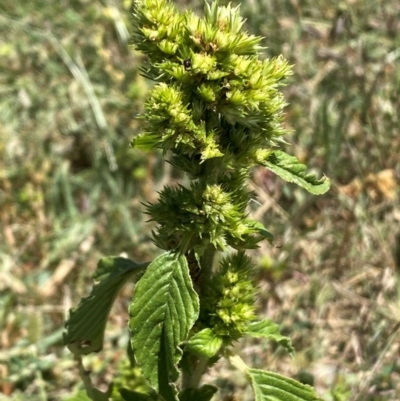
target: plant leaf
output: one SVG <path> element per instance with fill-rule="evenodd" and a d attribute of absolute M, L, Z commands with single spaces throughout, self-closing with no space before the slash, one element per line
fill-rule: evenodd
<path fill-rule="evenodd" d="M 98 264 L 97 269 L 93 276 L 94 279 L 99 281 L 93 288 L 89 297 L 82 299 L 77 307 L 71 310 L 69 317 L 65 325 L 66 330 L 63 335 L 64 344 L 76 355 L 84 355 L 93 352 L 99 352 L 103 346 L 105 328 L 109 312 L 113 303 L 124 284 L 136 273 L 144 269 L 149 263 L 137 264 L 128 259 L 120 257 L 107 257 L 101 259 Z"/>
<path fill-rule="evenodd" d="M 182 355 L 182 351 L 177 347 L 187 339 L 189 331 L 198 317 L 199 309 L 199 302 L 197 294 L 193 288 L 186 259 L 183 255 L 171 252 L 167 252 L 154 260 L 149 266 L 137 285 L 133 300 L 129 309 L 131 318 L 129 324 L 132 336 L 132 347 L 139 366 L 144 376 L 155 390 L 159 392 L 160 381 L 165 381 L 162 375 L 168 374 L 168 383 L 174 382 L 178 376 L 176 366 Z"/>
<path fill-rule="evenodd" d="M 155 394 L 147 394 L 134 391 L 123 388 L 119 389 L 120 394 L 124 401 L 157 401 L 162 399 L 157 395 Z"/>
<path fill-rule="evenodd" d="M 255 401 L 322 401 L 316 394 L 314 390 L 311 386 L 303 384 L 293 379 L 271 372 L 249 368 L 238 355 L 231 355 L 228 359 L 238 370 L 245 374 L 248 380 L 252 386 L 255 394 Z"/>
<path fill-rule="evenodd" d="M 253 322 L 249 324 L 245 334 L 258 338 L 265 338 L 273 340 L 279 343 L 283 347 L 292 355 L 295 351 L 291 342 L 290 338 L 283 336 L 280 332 L 280 326 L 269 319 L 264 319 L 258 322 Z"/>
<path fill-rule="evenodd" d="M 286 181 L 294 183 L 302 187 L 312 194 L 317 195 L 324 194 L 330 187 L 330 180 L 324 175 L 320 180 L 313 174 L 307 174 L 305 165 L 300 163 L 296 157 L 289 155 L 282 151 L 280 150 L 274 152 L 261 164 Z"/>
<path fill-rule="evenodd" d="M 110 397 L 110 391 L 109 391 L 106 393 L 103 392 L 95 388 L 94 387 L 92 391 L 93 393 L 93 397 L 92 401 L 109 401 Z"/>
<path fill-rule="evenodd" d="M 256 369 L 248 369 L 247 375 L 251 382 L 255 395 L 255 401 L 322 401 L 317 396 L 314 390 L 311 386 L 303 384 L 295 380 L 275 373 Z"/>
<path fill-rule="evenodd" d="M 148 151 L 152 150 L 156 148 L 159 140 L 159 138 L 157 135 L 146 133 L 144 133 L 137 136 L 137 137 L 132 140 L 131 145 L 132 147 L 146 151 Z"/>
<path fill-rule="evenodd" d="M 223 343 L 223 339 L 215 334 L 210 328 L 206 328 L 197 333 L 193 336 L 189 340 L 185 347 L 185 351 L 188 351 L 193 354 L 204 357 L 210 358 L 217 354 Z"/>
<path fill-rule="evenodd" d="M 210 401 L 213 396 L 218 390 L 216 387 L 209 385 L 203 385 L 202 387 L 198 388 L 188 388 L 179 394 L 179 401 Z"/>
<path fill-rule="evenodd" d="M 163 328 L 160 338 L 160 350 L 158 354 L 158 390 L 163 400 L 168 401 L 178 401 L 178 390 L 173 382 L 178 378 L 178 373 L 175 365 L 171 364 L 171 358 L 168 353 L 167 344 L 167 340 Z"/>
<path fill-rule="evenodd" d="M 92 398 L 87 395 L 86 391 L 80 391 L 72 397 L 64 398 L 63 401 L 109 401 L 109 392 L 105 393 L 101 392 L 101 391 L 94 388 L 92 390 Z"/>
<path fill-rule="evenodd" d="M 255 220 L 251 220 L 251 223 L 253 227 L 257 229 L 259 234 L 263 237 L 271 244 L 273 243 L 274 239 L 274 238 L 273 234 L 268 231 L 267 230 L 261 222 Z"/>
<path fill-rule="evenodd" d="M 82 390 L 80 391 L 74 395 L 62 399 L 62 401 L 91 401 L 86 392 L 87 391 Z M 1 398 L 0 400 L 1 401 Z"/>

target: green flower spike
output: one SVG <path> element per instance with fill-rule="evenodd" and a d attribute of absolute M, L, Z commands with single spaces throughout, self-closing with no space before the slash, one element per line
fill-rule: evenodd
<path fill-rule="evenodd" d="M 254 166 L 264 166 L 286 180 L 297 184 L 314 194 L 322 194 L 329 189 L 329 180 L 325 177 L 318 179 L 306 172 L 306 167 L 278 148 L 286 131 L 282 124 L 282 113 L 285 103 L 280 90 L 287 76 L 291 73 L 289 63 L 282 57 L 261 59 L 261 38 L 245 32 L 239 8 L 205 3 L 204 19 L 189 11 L 179 12 L 169 0 L 135 0 L 133 4 L 133 44 L 148 58 L 141 70 L 143 75 L 154 82 L 141 117 L 145 122 L 143 130 L 132 142 L 134 147 L 149 151 L 160 149 L 174 167 L 183 171 L 191 183 L 187 185 L 169 185 L 160 192 L 158 202 L 146 204 L 146 211 L 157 226 L 153 233 L 153 242 L 165 252 L 149 263 L 138 264 L 122 258 L 110 258 L 98 265 L 103 274 L 96 275 L 99 282 L 73 313 L 67 323 L 66 341 L 78 360 L 83 354 L 101 350 L 106 318 L 119 289 L 129 280 L 137 281 L 133 299 L 129 308 L 132 358 L 149 386 L 147 394 L 131 389 L 119 389 L 123 400 L 210 401 L 216 391 L 213 386 L 199 384 L 206 368 L 221 357 L 225 357 L 246 376 L 255 393 L 255 401 L 314 401 L 319 400 L 310 387 L 275 373 L 248 368 L 239 357 L 231 355 L 231 344 L 245 335 L 274 341 L 293 354 L 293 348 L 289 339 L 280 333 L 279 326 L 268 319 L 256 320 L 255 305 L 257 289 L 254 279 L 254 267 L 246 253 L 264 239 L 272 241 L 273 237 L 261 224 L 249 218 L 246 209 L 251 196 L 246 184 Z M 94 400 L 107 400 L 108 395 L 94 388 L 85 372 L 83 377 L 88 395 Z M 214 255 L 223 252 L 218 265 L 214 267 Z"/>

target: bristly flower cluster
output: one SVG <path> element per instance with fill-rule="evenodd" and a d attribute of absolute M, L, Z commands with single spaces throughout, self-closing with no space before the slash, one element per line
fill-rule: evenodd
<path fill-rule="evenodd" d="M 282 57 L 266 60 L 259 59 L 261 37 L 252 36 L 243 30 L 243 20 L 239 14 L 239 9 L 206 4 L 204 19 L 200 18 L 190 11 L 180 14 L 168 0 L 139 0 L 134 3 L 134 41 L 136 48 L 146 54 L 150 60 L 142 72 L 157 83 L 146 102 L 145 112 L 142 118 L 146 120 L 145 131 L 133 140 L 134 147 L 149 150 L 158 148 L 171 154 L 170 162 L 198 181 L 191 190 L 166 188 L 160 195 L 160 202 L 156 205 L 149 205 L 148 211 L 160 227 L 155 241 L 161 248 L 185 251 L 195 243 L 199 257 L 203 248 L 211 244 L 222 251 L 228 245 L 238 248 L 252 248 L 260 238 L 249 238 L 257 232 L 252 221 L 247 220 L 245 209 L 250 196 L 243 187 L 251 167 L 267 158 L 281 135 L 285 133 L 281 125 L 281 110 L 286 105 L 279 90 L 283 80 L 290 72 L 288 64 Z M 207 193 L 221 192 L 213 201 Z"/>
<path fill-rule="evenodd" d="M 163 82 L 154 89 L 147 103 L 144 117 L 148 123 L 146 132 L 134 140 L 134 145 L 139 148 L 148 149 L 159 148 L 200 163 L 217 157 L 223 158 L 223 167 L 234 168 L 247 167 L 260 161 L 260 150 L 269 150 L 275 144 L 274 139 L 285 133 L 281 126 L 281 110 L 286 105 L 279 90 L 282 80 L 291 72 L 287 62 L 281 57 L 269 60 L 259 60 L 261 37 L 250 35 L 242 30 L 243 22 L 238 8 L 212 6 L 206 4 L 205 17 L 201 19 L 190 11 L 180 15 L 167 0 L 144 0 L 136 2 L 134 11 L 135 27 L 134 41 L 137 48 L 149 56 L 149 65 L 143 72 L 152 80 Z M 267 153 L 263 152 L 264 160 Z"/>
<path fill-rule="evenodd" d="M 210 245 L 219 250 L 225 250 L 228 245 L 237 249 L 248 249 L 255 248 L 258 242 L 264 239 L 256 222 L 245 217 L 245 210 L 247 203 L 247 193 L 239 190 L 232 192 L 225 191 L 223 186 L 214 184 L 205 186 L 203 182 L 197 181 L 192 184 L 190 189 L 180 186 L 176 188 L 167 187 L 161 192 L 158 204 L 147 204 L 147 212 L 151 215 L 151 219 L 159 223 L 158 232 L 154 234 L 154 242 L 162 249 L 178 249 L 183 253 L 193 250 L 196 255 L 202 255 L 204 250 Z"/>
<path fill-rule="evenodd" d="M 153 240 L 158 247 L 167 250 L 175 250 L 195 258 L 199 263 L 206 250 L 212 249 L 223 251 L 231 247 L 241 252 L 222 262 L 220 273 L 210 285 L 211 300 L 204 307 L 211 318 L 210 322 L 224 338 L 238 338 L 245 324 L 253 319 L 254 287 L 249 284 L 251 268 L 248 260 L 241 251 L 257 247 L 257 243 L 265 238 L 261 225 L 247 217 L 246 208 L 250 198 L 246 183 L 252 166 L 265 162 L 285 132 L 281 125 L 282 111 L 285 103 L 279 89 L 291 69 L 283 57 L 263 60 L 259 58 L 261 37 L 252 36 L 243 30 L 244 21 L 239 14 L 239 7 L 218 7 L 217 3 L 205 4 L 205 18 L 200 18 L 189 10 L 180 14 L 168 0 L 136 0 L 134 4 L 134 45 L 149 57 L 141 72 L 156 83 L 148 98 L 142 118 L 146 121 L 144 132 L 133 140 L 133 146 L 145 150 L 159 149 L 168 154 L 170 163 L 183 171 L 193 180 L 190 187 L 167 187 L 161 192 L 157 203 L 147 205 L 147 212 L 157 224 L 157 231 L 153 233 Z"/>
<path fill-rule="evenodd" d="M 253 282 L 253 277 L 254 267 L 249 257 L 242 251 L 223 259 L 220 264 L 219 269 L 213 273 L 210 282 L 209 291 L 205 295 L 203 299 L 202 312 L 200 319 L 201 323 L 208 327 L 212 327 L 215 334 L 225 340 L 228 346 L 232 341 L 240 339 L 250 322 L 256 319 L 255 308 L 255 302 L 256 292 Z"/>

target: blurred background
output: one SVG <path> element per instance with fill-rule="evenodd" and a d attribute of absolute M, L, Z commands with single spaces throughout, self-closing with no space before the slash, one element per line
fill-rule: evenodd
<path fill-rule="evenodd" d="M 253 253 L 261 288 L 259 300 L 260 314 L 282 325 L 283 332 L 291 337 L 297 352 L 293 360 L 272 343 L 245 339 L 236 346 L 244 359 L 254 367 L 277 371 L 315 386 L 325 401 L 400 400 L 400 209 L 399 202 L 400 150 L 400 4 L 398 0 L 243 0 L 241 7 L 249 32 L 264 36 L 267 58 L 283 54 L 293 65 L 294 72 L 284 90 L 287 101 L 285 123 L 292 131 L 286 151 L 295 155 L 315 173 L 329 175 L 333 188 L 324 196 L 311 196 L 262 169 L 256 169 L 250 185 L 255 198 L 248 211 L 276 236 L 275 247 L 267 243 Z M 41 401 L 70 400 L 83 387 L 71 354 L 62 345 L 63 324 L 69 308 L 90 292 L 92 275 L 101 256 L 122 254 L 137 261 L 149 261 L 159 252 L 147 238 L 152 227 L 146 221 L 141 202 L 156 200 L 158 190 L 171 181 L 180 176 L 162 161 L 159 153 L 147 154 L 129 148 L 130 139 L 141 130 L 137 116 L 151 84 L 137 73 L 143 58 L 129 46 L 131 0 L 1 0 L 0 7 L 0 401 L 36 400 Z M 103 352 L 85 357 L 85 366 L 92 371 L 95 384 L 104 389 L 118 370 L 117 383 L 141 381 L 129 368 L 124 352 L 128 341 L 127 318 L 132 286 L 125 287 L 111 312 Z M 220 361 L 205 378 L 221 386 L 220 400 L 252 400 L 243 378 Z M 202 1 L 178 3 L 202 12 Z"/>

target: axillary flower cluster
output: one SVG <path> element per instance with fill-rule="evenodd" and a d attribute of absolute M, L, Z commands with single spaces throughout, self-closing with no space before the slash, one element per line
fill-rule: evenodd
<path fill-rule="evenodd" d="M 142 68 L 142 73 L 156 83 L 148 98 L 142 118 L 146 121 L 144 131 L 133 140 L 133 146 L 142 150 L 162 149 L 171 164 L 185 172 L 191 181 L 190 187 L 170 186 L 161 191 L 157 203 L 147 205 L 147 212 L 158 225 L 152 240 L 162 249 L 179 251 L 197 266 L 203 276 L 198 289 L 202 304 L 200 320 L 226 339 L 239 338 L 243 323 L 254 320 L 254 303 L 255 289 L 251 279 L 252 265 L 244 250 L 257 247 L 257 243 L 265 238 L 265 231 L 260 223 L 248 218 L 246 210 L 250 197 L 246 184 L 253 166 L 264 163 L 286 132 L 282 126 L 282 112 L 285 102 L 279 90 L 285 77 L 290 74 L 290 67 L 284 58 L 260 59 L 260 38 L 243 31 L 244 20 L 240 17 L 238 8 L 206 4 L 204 18 L 200 18 L 191 11 L 179 12 L 168 0 L 139 0 L 134 2 L 134 47 L 148 56 L 147 64 Z M 221 261 L 217 272 L 207 265 L 211 260 L 205 256 L 231 248 L 237 251 Z"/>

